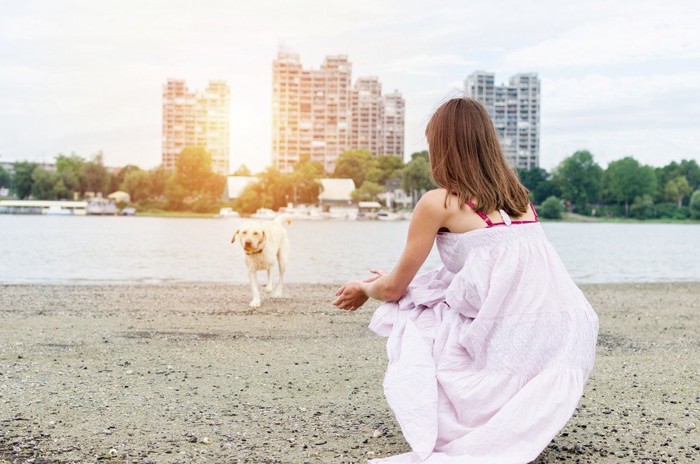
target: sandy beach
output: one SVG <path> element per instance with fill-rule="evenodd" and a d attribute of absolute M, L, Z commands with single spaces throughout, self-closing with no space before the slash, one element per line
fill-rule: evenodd
<path fill-rule="evenodd" d="M 290 285 L 283 300 L 264 299 L 261 309 L 249 309 L 250 289 L 243 285 L 176 284 L 152 286 L 0 286 L 0 463 L 59 463 L 82 462 L 137 463 L 364 463 L 367 459 L 409 451 L 398 426 L 382 395 L 382 380 L 386 363 L 384 340 L 366 330 L 376 301 L 355 313 L 344 313 L 331 306 L 335 285 Z M 601 318 L 596 367 L 576 414 L 535 463 L 699 462 L 700 454 L 700 283 L 596 285 L 582 287 Z"/>

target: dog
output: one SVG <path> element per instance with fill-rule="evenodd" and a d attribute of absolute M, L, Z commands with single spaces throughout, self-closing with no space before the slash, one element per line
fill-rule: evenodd
<path fill-rule="evenodd" d="M 253 309 L 261 306 L 261 299 L 257 279 L 257 271 L 264 269 L 267 273 L 267 282 L 264 289 L 269 292 L 273 292 L 272 277 L 273 268 L 277 263 L 279 274 L 279 281 L 272 294 L 272 298 L 281 298 L 283 293 L 284 275 L 288 259 L 290 246 L 286 230 L 282 224 L 291 224 L 291 218 L 289 214 L 281 214 L 271 221 L 262 223 L 260 222 L 248 221 L 242 224 L 235 232 L 230 243 L 235 242 L 238 237 L 243 249 L 253 296 L 249 304 Z"/>

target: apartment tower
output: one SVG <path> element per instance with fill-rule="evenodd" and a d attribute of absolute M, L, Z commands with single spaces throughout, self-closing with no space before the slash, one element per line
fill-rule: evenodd
<path fill-rule="evenodd" d="M 183 80 L 169 79 L 163 87 L 163 118 L 162 163 L 165 169 L 174 170 L 177 157 L 186 146 L 202 146 L 212 157 L 212 169 L 223 176 L 229 174 L 229 145 L 230 131 L 229 127 L 230 93 L 228 85 L 223 81 L 210 81 L 204 92 L 190 92 Z"/>
<path fill-rule="evenodd" d="M 403 151 L 389 153 L 384 149 L 386 136 L 385 127 L 386 102 L 381 92 L 381 84 L 376 76 L 359 78 L 353 87 L 351 83 L 352 64 L 345 55 L 327 56 L 319 69 L 304 69 L 296 52 L 280 51 L 273 63 L 273 97 L 272 102 L 273 124 L 272 149 L 273 165 L 282 172 L 290 172 L 302 155 L 309 154 L 312 160 L 322 163 L 326 172 L 333 173 L 337 157 L 345 150 L 358 148 L 370 150 L 377 156 L 392 154 L 403 157 Z M 392 148 L 403 147 L 403 98 L 396 91 L 389 100 L 392 107 L 392 115 L 400 110 L 400 117 L 391 116 Z"/>
<path fill-rule="evenodd" d="M 383 97 L 384 102 L 383 111 L 383 155 L 394 155 L 403 158 L 404 154 L 404 135 L 405 113 L 405 102 L 401 94 L 396 90 L 388 94 Z"/>
<path fill-rule="evenodd" d="M 468 76 L 465 82 L 465 91 L 466 95 L 480 101 L 486 108 L 499 134 L 504 153 L 510 165 L 516 168 L 530 168 L 539 166 L 540 102 L 540 81 L 536 73 L 529 73 L 517 74 L 511 77 L 508 84 L 495 85 L 495 73 L 477 71 Z"/>

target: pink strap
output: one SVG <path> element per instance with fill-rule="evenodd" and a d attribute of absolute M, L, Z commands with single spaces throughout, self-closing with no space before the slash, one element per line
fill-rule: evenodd
<path fill-rule="evenodd" d="M 539 219 L 538 215 L 534 206 L 531 202 L 530 204 L 531 208 L 533 212 L 535 218 L 535 222 L 537 222 Z"/>
<path fill-rule="evenodd" d="M 473 202 L 467 200 L 466 204 L 481 218 L 485 221 L 488 227 L 492 227 L 494 225 L 490 218 L 484 213 L 480 210 L 477 209 Z"/>
<path fill-rule="evenodd" d="M 491 227 L 499 225 L 505 225 L 505 222 L 493 223 L 491 220 L 483 211 L 477 209 L 476 205 L 471 201 L 467 201 L 466 204 L 468 206 L 481 218 L 487 223 L 487 227 Z M 535 217 L 534 221 L 524 221 L 520 220 L 510 222 L 513 224 L 525 224 L 530 223 L 539 222 L 539 218 L 537 213 L 532 203 L 529 203 Z"/>

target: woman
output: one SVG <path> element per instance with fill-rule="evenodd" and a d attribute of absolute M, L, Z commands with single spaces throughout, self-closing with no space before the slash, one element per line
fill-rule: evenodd
<path fill-rule="evenodd" d="M 525 189 L 503 156 L 496 132 L 484 107 L 473 99 L 455 98 L 440 106 L 426 128 L 432 178 L 440 188 L 427 192 L 417 204 L 413 214 L 404 251 L 391 273 L 373 270 L 374 278 L 346 283 L 338 290 L 334 304 L 341 309 L 356 310 L 371 297 L 385 301 L 375 312 L 369 329 L 388 338 L 387 346 L 389 362 L 384 384 L 385 395 L 413 452 L 370 462 L 444 464 L 450 463 L 491 464 L 526 463 L 535 459 L 572 416 L 593 366 L 598 325 L 597 316 L 564 267 L 544 233 Z M 443 266 L 431 272 L 415 277 L 430 251 L 435 240 Z"/>

